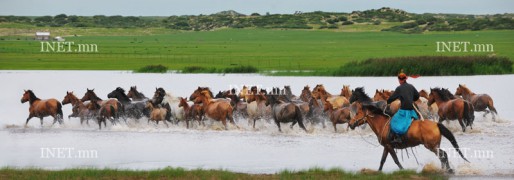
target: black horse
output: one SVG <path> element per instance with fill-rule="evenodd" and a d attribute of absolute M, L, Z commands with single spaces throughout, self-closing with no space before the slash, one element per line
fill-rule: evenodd
<path fill-rule="evenodd" d="M 128 118 L 132 118 L 139 119 L 143 117 L 143 116 L 147 116 L 147 118 L 150 114 L 149 110 L 146 107 L 146 101 L 131 101 L 129 97 L 125 95 L 125 91 L 123 88 L 119 87 L 108 94 L 108 98 L 115 98 L 124 105 L 124 114 L 122 114 L 123 117 Z"/>

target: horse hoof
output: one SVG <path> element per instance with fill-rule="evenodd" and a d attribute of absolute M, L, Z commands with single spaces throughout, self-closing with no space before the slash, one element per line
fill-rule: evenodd
<path fill-rule="evenodd" d="M 448 173 L 450 174 L 454 174 L 455 173 L 453 169 L 448 169 Z"/>

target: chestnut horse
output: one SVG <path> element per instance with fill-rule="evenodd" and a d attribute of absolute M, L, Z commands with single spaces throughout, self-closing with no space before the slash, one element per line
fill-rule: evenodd
<path fill-rule="evenodd" d="M 438 109 L 439 121 L 440 123 L 445 120 L 453 120 L 458 119 L 460 125 L 461 125 L 463 132 L 465 132 L 466 126 L 470 126 L 472 129 L 472 124 L 474 120 L 474 109 L 471 103 L 462 99 L 454 98 L 452 94 L 446 89 L 440 88 L 433 88 L 429 94 L 428 105 L 432 105 L 433 103 L 437 103 Z"/>
<path fill-rule="evenodd" d="M 328 101 L 332 104 L 334 108 L 344 107 L 348 107 L 350 105 L 349 101 L 345 97 L 336 95 L 335 96 L 327 92 L 322 84 L 319 84 L 313 89 L 312 94 L 315 99 L 319 99 L 323 102 L 327 100 Z"/>
<path fill-rule="evenodd" d="M 383 90 L 379 90 L 377 89 L 373 98 L 374 101 L 387 101 L 392 94 L 392 92 L 391 91 Z M 394 101 L 390 104 L 390 109 L 392 114 L 394 114 L 399 110 L 401 105 L 401 101 L 398 99 Z"/>
<path fill-rule="evenodd" d="M 63 106 L 69 103 L 73 106 L 72 109 L 72 114 L 68 118 L 72 117 L 76 117 L 80 118 L 80 123 L 83 124 L 84 120 L 86 120 L 86 124 L 89 125 L 89 119 L 96 117 L 99 109 L 102 108 L 96 103 L 89 103 L 85 104 L 74 95 L 73 92 L 67 92 L 67 93 L 62 102 Z"/>
<path fill-rule="evenodd" d="M 132 101 L 145 101 L 149 99 L 142 93 L 138 91 L 136 86 L 131 86 L 129 92 L 128 90 L 127 97 L 128 97 L 132 99 Z"/>
<path fill-rule="evenodd" d="M 21 99 L 21 103 L 24 103 L 28 101 L 30 103 L 29 110 L 29 115 L 26 121 L 25 127 L 27 127 L 27 125 L 29 121 L 32 117 L 36 117 L 40 118 L 41 126 L 43 126 L 43 118 L 47 116 L 51 116 L 55 119 L 54 120 L 52 125 L 58 122 L 61 124 L 63 123 L 62 119 L 63 119 L 62 105 L 61 104 L 58 100 L 54 99 L 50 99 L 42 100 L 36 97 L 36 95 L 31 91 L 33 90 L 24 90 L 24 93 Z"/>
<path fill-rule="evenodd" d="M 343 85 L 343 89 L 342 87 L 340 96 L 342 96 L 346 98 L 347 99 L 349 99 L 351 97 L 352 93 L 352 92 L 349 85 Z"/>
<path fill-rule="evenodd" d="M 184 118 L 186 121 L 186 128 L 189 128 L 189 121 L 194 119 L 198 120 L 199 126 L 201 122 L 203 114 L 203 109 L 201 105 L 199 104 L 195 104 L 189 105 L 188 101 L 187 103 L 187 98 L 180 98 L 180 102 L 178 106 L 183 108 L 184 110 Z"/>
<path fill-rule="evenodd" d="M 348 107 L 346 107 L 334 109 L 330 102 L 326 101 L 324 104 L 324 112 L 326 112 L 329 114 L 329 118 L 331 121 L 333 125 L 335 133 L 337 130 L 336 125 L 338 124 L 342 124 L 347 123 L 350 119 L 350 108 Z"/>
<path fill-rule="evenodd" d="M 227 131 L 227 125 L 226 120 L 228 119 L 234 126 L 235 124 L 233 117 L 233 109 L 229 102 L 227 101 L 214 101 L 212 98 L 212 92 L 211 94 L 208 90 L 204 90 L 198 95 L 197 95 L 194 101 L 196 103 L 202 103 L 203 111 L 206 117 L 217 121 L 221 121 Z"/>
<path fill-rule="evenodd" d="M 455 95 L 459 95 L 461 96 L 467 101 L 471 102 L 471 103 L 474 107 L 474 111 L 478 111 L 480 112 L 485 111 L 485 112 L 482 117 L 485 117 L 488 113 L 492 112 L 493 120 L 495 119 L 495 115 L 497 115 L 497 112 L 494 106 L 494 104 L 492 98 L 487 94 L 476 94 L 474 93 L 468 88 L 464 85 L 459 84 L 459 86 L 456 91 Z M 488 108 L 489 110 L 486 109 Z"/>
<path fill-rule="evenodd" d="M 447 153 L 440 148 L 441 136 L 443 136 L 450 141 L 452 145 L 463 159 L 469 162 L 463 155 L 453 134 L 445 126 L 440 123 L 436 123 L 432 121 L 425 121 L 417 120 L 413 121 L 406 134 L 406 141 L 402 144 L 392 144 L 388 138 L 388 134 L 390 130 L 390 124 L 391 117 L 387 115 L 383 114 L 383 110 L 374 103 L 371 102 L 369 97 L 365 94 L 358 97 L 353 98 L 353 96 L 360 96 L 355 93 L 351 96 L 355 101 L 361 103 L 361 105 L 355 107 L 354 117 L 350 120 L 349 125 L 352 130 L 361 125 L 367 123 L 376 135 L 380 144 L 384 147 L 379 169 L 381 171 L 389 153 L 392 156 L 394 161 L 401 170 L 403 168 L 399 161 L 396 153 L 393 149 L 403 149 L 417 146 L 421 144 L 426 148 L 434 153 L 439 157 L 443 169 L 450 173 L 454 173 L 450 167 Z"/>

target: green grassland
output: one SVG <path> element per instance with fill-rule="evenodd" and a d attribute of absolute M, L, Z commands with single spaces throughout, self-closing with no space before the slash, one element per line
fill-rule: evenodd
<path fill-rule="evenodd" d="M 291 171 L 285 170 L 276 174 L 250 174 L 238 173 L 221 170 L 203 170 L 199 169 L 193 170 L 187 170 L 180 168 L 166 168 L 158 170 L 145 171 L 129 170 L 103 169 L 71 169 L 54 171 L 37 169 L 20 169 L 4 168 L 0 170 L 0 179 L 448 179 L 448 177 L 439 172 L 427 172 L 417 173 L 411 170 L 405 170 L 388 173 L 383 173 L 370 170 L 367 170 L 356 173 L 349 172 L 339 169 L 333 169 L 327 170 L 316 168 L 303 171 Z"/>
<path fill-rule="evenodd" d="M 0 37 L 0 69 L 9 70 L 19 69 L 26 70 L 32 69 L 51 70 L 135 70 L 148 65 L 162 64 L 172 70 L 181 70 L 189 66 L 224 68 L 238 66 L 254 66 L 261 71 L 272 70 L 320 70 L 335 69 L 351 61 L 359 61 L 371 58 L 379 58 L 413 56 L 455 56 L 488 55 L 493 53 L 483 52 L 479 53 L 475 52 L 459 53 L 453 52 L 440 53 L 436 52 L 436 41 L 468 41 L 472 43 L 493 44 L 495 55 L 514 59 L 514 30 L 497 30 L 446 32 L 427 32 L 420 34 L 408 34 L 393 32 L 377 32 L 363 25 L 356 25 L 344 26 L 340 29 L 334 30 L 303 30 L 250 28 L 244 29 L 220 29 L 212 31 L 181 31 L 156 28 L 91 28 L 49 27 L 53 36 L 64 36 L 67 41 L 72 41 L 76 44 L 96 44 L 99 52 L 91 53 L 61 52 L 40 52 L 41 46 L 40 41 L 34 41 L 32 33 L 38 28 L 18 27 L 12 24 L 1 24 L 0 29 L 6 29 L 17 33 L 3 33 Z"/>

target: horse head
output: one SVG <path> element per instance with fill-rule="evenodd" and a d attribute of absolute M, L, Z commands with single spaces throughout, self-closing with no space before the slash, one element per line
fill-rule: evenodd
<path fill-rule="evenodd" d="M 83 102 L 90 100 L 94 100 L 99 99 L 95 93 L 94 94 L 94 89 L 87 89 L 86 93 L 85 94 L 81 99 L 82 103 Z"/>
<path fill-rule="evenodd" d="M 371 98 L 365 93 L 364 88 L 365 87 L 360 87 L 356 88 L 352 94 L 352 95 L 349 100 L 351 104 L 352 103 L 357 101 L 362 103 L 365 102 L 371 102 Z"/>

